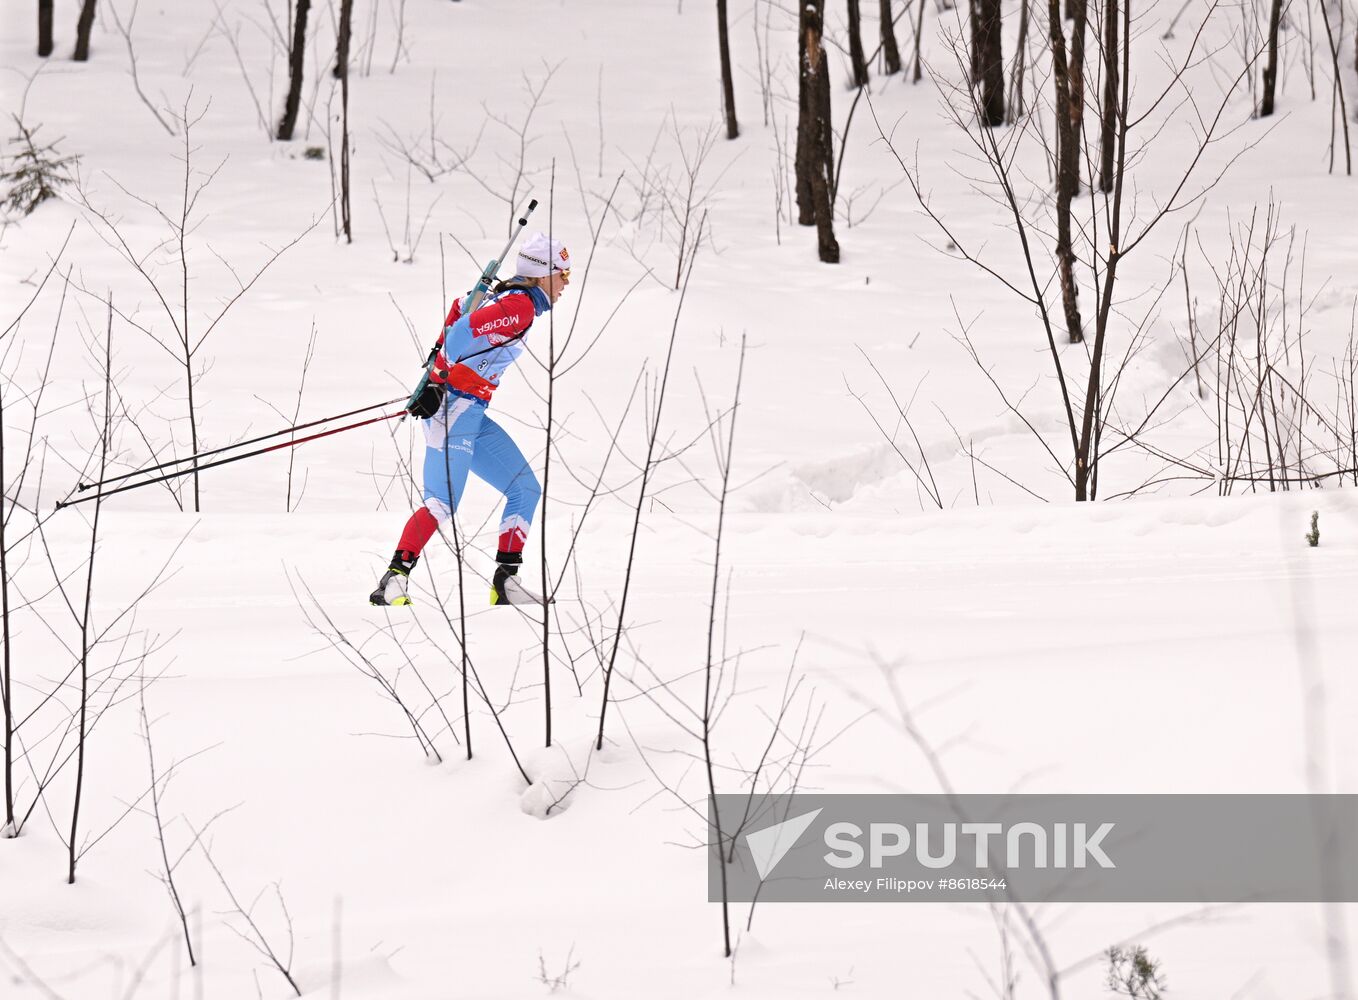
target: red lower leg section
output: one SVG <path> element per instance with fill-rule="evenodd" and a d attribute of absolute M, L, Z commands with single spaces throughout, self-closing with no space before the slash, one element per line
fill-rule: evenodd
<path fill-rule="evenodd" d="M 426 507 L 419 507 L 409 519 L 398 542 L 398 550 L 409 553 L 413 556 L 418 556 L 424 547 L 437 530 L 438 522 Z"/>
<path fill-rule="evenodd" d="M 518 515 L 511 515 L 502 521 L 498 544 L 499 551 L 503 553 L 521 553 L 526 543 L 528 532 L 528 522 Z"/>

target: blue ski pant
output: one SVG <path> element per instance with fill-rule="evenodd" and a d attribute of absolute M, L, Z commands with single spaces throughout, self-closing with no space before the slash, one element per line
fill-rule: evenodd
<path fill-rule="evenodd" d="M 499 551 L 504 552 L 522 552 L 541 494 L 541 487 L 527 460 L 507 432 L 488 416 L 486 401 L 449 389 L 440 412 L 425 422 L 426 448 L 423 476 L 425 507 L 441 522 L 447 520 L 458 507 L 469 471 L 505 496 L 505 504 L 499 528 Z"/>

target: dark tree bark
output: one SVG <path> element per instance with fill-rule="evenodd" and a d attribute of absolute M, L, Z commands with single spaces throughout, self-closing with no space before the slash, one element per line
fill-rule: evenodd
<path fill-rule="evenodd" d="M 1322 0 L 1321 11 L 1333 65 L 1333 81 L 1332 101 L 1337 103 L 1337 108 L 1332 104 L 1332 115 L 1337 117 L 1342 124 L 1345 153 L 1346 175 L 1352 175 L 1352 157 L 1348 114 L 1342 79 L 1342 73 L 1339 54 L 1340 43 L 1336 39 L 1327 8 Z M 1329 171 L 1333 172 L 1335 139 L 1332 124 Z M 1343 25 L 1343 11 L 1341 7 L 1340 33 L 1342 37 Z"/>
<path fill-rule="evenodd" d="M 1104 87 L 1101 138 L 1100 191 L 1107 193 L 1113 191 L 1117 131 L 1116 126 L 1119 86 L 1119 61 L 1118 0 L 1105 0 L 1104 31 Z"/>
<path fill-rule="evenodd" d="M 1114 116 L 1116 151 L 1112 176 L 1111 208 L 1106 235 L 1110 246 L 1102 279 L 1103 286 L 1096 298 L 1093 347 L 1090 353 L 1090 371 L 1080 432 L 1075 458 L 1076 501 L 1094 500 L 1097 495 L 1099 464 L 1099 442 L 1103 420 L 1096 418 L 1102 408 L 1103 381 L 1102 369 L 1115 283 L 1121 258 L 1119 248 L 1123 247 L 1122 200 L 1126 177 L 1126 148 L 1130 69 L 1131 25 L 1128 0 L 1122 7 L 1121 53 L 1115 53 L 1113 59 L 1121 58 L 1120 89 Z"/>
<path fill-rule="evenodd" d="M 837 179 L 834 145 L 831 74 L 828 55 L 823 44 L 823 15 L 816 38 L 819 55 L 816 74 L 811 84 L 817 139 L 817 154 L 820 169 L 813 175 L 813 200 L 816 204 L 817 220 L 822 248 L 834 243 L 834 262 L 838 262 L 838 248 L 832 229 L 834 204 L 836 199 Z M 814 189 L 819 177 L 824 177 L 826 189 L 823 207 Z M 825 233 L 829 233 L 828 244 Z"/>
<path fill-rule="evenodd" d="M 1069 341 L 1075 344 L 1083 340 L 1074 270 L 1075 263 L 1071 232 L 1071 204 L 1079 189 L 1079 138 L 1082 113 L 1082 73 L 1075 65 L 1083 50 L 1080 30 L 1074 33 L 1071 58 L 1067 58 L 1065 38 L 1060 9 L 1060 0 L 1048 0 L 1049 33 L 1052 51 L 1052 73 L 1056 96 L 1056 159 L 1057 265 Z M 1077 26 L 1082 26 L 1077 10 Z M 1082 6 L 1085 0 L 1075 0 Z"/>
<path fill-rule="evenodd" d="M 342 140 L 340 156 L 340 206 L 342 227 L 347 243 L 352 243 L 350 192 L 350 157 L 348 123 L 349 73 L 349 51 L 351 36 L 353 0 L 341 0 L 340 19 L 338 31 L 335 73 L 341 84 L 341 110 Z"/>
<path fill-rule="evenodd" d="M 831 92 L 828 63 L 822 43 L 824 0 L 805 0 L 801 9 L 800 23 L 803 55 L 799 76 L 802 107 L 800 111 L 796 161 L 799 219 L 803 225 L 815 224 L 817 228 L 819 260 L 828 263 L 839 263 L 840 251 L 833 230 L 833 135 L 831 125 Z"/>
<path fill-rule="evenodd" d="M 341 0 L 339 23 L 337 31 L 336 56 L 333 72 L 334 79 L 342 79 L 347 76 L 349 60 L 349 50 L 352 32 L 352 16 L 353 0 Z"/>
<path fill-rule="evenodd" d="M 854 83 L 857 88 L 867 86 L 869 79 L 861 33 L 861 13 L 860 0 L 847 0 L 849 44 Z"/>
<path fill-rule="evenodd" d="M 8 583 L 9 571 L 5 527 L 9 514 L 5 507 L 3 398 L 0 396 L 0 641 L 4 642 L 0 654 L 0 711 L 3 715 L 4 743 L 3 751 L 5 827 L 12 833 L 15 820 L 14 807 L 13 754 L 14 722 L 12 700 L 12 669 L 9 591 Z"/>
<path fill-rule="evenodd" d="M 894 27 L 894 21 L 891 10 L 891 0 L 880 0 L 880 43 L 884 58 L 886 75 L 893 75 L 901 70 L 902 64 Z"/>
<path fill-rule="evenodd" d="M 37 54 L 41 57 L 49 57 L 54 48 L 53 35 L 53 16 L 54 0 L 38 0 L 38 43 Z"/>
<path fill-rule="evenodd" d="M 280 141 L 290 141 L 293 137 L 300 106 L 301 92 L 304 80 L 304 67 L 307 23 L 310 4 L 310 0 L 297 0 L 292 43 L 289 56 L 290 80 L 286 101 L 284 114 L 279 126 L 277 137 Z"/>
<path fill-rule="evenodd" d="M 1278 41 L 1282 4 L 1282 0 L 1272 0 L 1271 4 L 1267 60 L 1263 73 L 1263 90 L 1259 112 L 1260 118 L 1274 114 L 1276 81 L 1278 62 Z"/>
<path fill-rule="evenodd" d="M 717 0 L 718 26 L 718 34 L 727 139 L 734 139 L 740 136 L 734 100 L 734 94 L 729 42 L 726 0 Z"/>
<path fill-rule="evenodd" d="M 1005 118 L 1004 89 L 1005 85 L 1002 49 L 1002 11 L 1001 0 L 975 0 L 977 36 L 974 40 L 974 49 L 979 58 L 979 82 L 981 89 L 982 122 L 989 127 L 997 127 L 1004 124 Z"/>
<path fill-rule="evenodd" d="M 1020 0 L 1020 18 L 1015 57 L 1015 63 L 1008 110 L 1010 123 L 1015 123 L 1024 116 L 1026 105 L 1024 85 L 1031 0 Z"/>
<path fill-rule="evenodd" d="M 923 0 L 918 0 L 914 42 L 914 63 L 912 77 L 912 83 L 919 83 L 922 78 L 922 58 L 921 54 L 923 21 L 926 4 Z"/>
<path fill-rule="evenodd" d="M 981 48 L 979 37 L 981 32 L 980 23 L 980 0 L 968 0 L 969 48 L 969 83 L 972 88 L 978 87 L 981 76 Z"/>
<path fill-rule="evenodd" d="M 808 93 L 807 52 L 807 33 L 804 25 L 806 14 L 802 12 L 798 35 L 799 44 L 798 101 L 799 116 L 794 167 L 798 224 L 804 226 L 815 225 L 815 216 L 809 166 L 812 156 L 808 149 L 811 136 L 811 100 Z"/>
<path fill-rule="evenodd" d="M 91 638 L 91 614 L 93 602 L 93 586 L 102 502 L 96 493 L 91 530 L 83 609 L 80 625 L 80 685 L 79 726 L 77 736 L 77 764 L 69 842 L 68 885 L 76 882 L 76 868 L 80 853 L 78 837 L 80 811 L 83 795 L 87 740 L 88 736 L 89 664 L 92 649 Z M 100 441 L 99 482 L 104 481 L 107 471 L 111 416 L 111 333 L 113 322 L 113 304 L 110 296 L 105 348 L 105 393 L 103 423 Z"/>
<path fill-rule="evenodd" d="M 1080 165 L 1083 124 L 1086 96 L 1085 92 L 1086 40 L 1089 0 L 1069 0 L 1074 4 L 1069 65 L 1070 97 L 1070 148 L 1068 155 L 1072 196 L 1078 195 L 1082 187 Z"/>
<path fill-rule="evenodd" d="M 81 9 L 77 25 L 76 42 L 73 57 L 75 61 L 87 61 L 89 56 L 90 38 L 97 0 L 84 0 Z"/>

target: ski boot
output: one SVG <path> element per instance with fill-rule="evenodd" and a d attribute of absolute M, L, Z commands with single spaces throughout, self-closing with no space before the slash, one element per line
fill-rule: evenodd
<path fill-rule="evenodd" d="M 490 598 L 490 605 L 542 606 L 554 602 L 530 591 L 519 582 L 516 577 L 518 568 L 522 561 L 521 553 L 499 552 L 497 556 L 497 567 L 493 577 Z"/>
<path fill-rule="evenodd" d="M 406 606 L 412 603 L 408 595 L 408 577 L 418 560 L 418 556 L 397 550 L 389 566 L 380 579 L 376 589 L 370 596 L 370 603 L 375 606 Z"/>

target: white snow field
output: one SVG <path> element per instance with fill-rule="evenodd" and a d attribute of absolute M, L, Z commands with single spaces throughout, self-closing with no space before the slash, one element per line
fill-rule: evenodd
<path fill-rule="evenodd" d="M 1100 465 L 1098 502 L 1074 502 L 1071 447 L 1044 330 L 1031 305 L 947 248 L 878 131 L 885 130 L 957 241 L 1015 281 L 1023 275 L 1016 236 L 968 136 L 944 114 L 958 13 L 927 8 L 924 81 L 878 74 L 853 114 L 841 187 L 840 264 L 822 264 L 790 201 L 796 86 L 795 4 L 730 2 L 740 138 L 723 137 L 713 4 L 592 0 L 356 3 L 351 103 L 353 243 L 337 236 L 332 204 L 341 104 L 330 73 L 338 3 L 315 4 L 297 138 L 270 140 L 286 91 L 288 5 L 264 0 L 99 3 L 90 62 L 69 61 L 77 5 L 59 4 L 55 55 L 35 56 L 31 5 L 9 4 L 0 34 L 0 104 L 78 163 L 79 181 L 0 234 L 5 509 L 18 837 L 0 839 L 0 998 L 476 998 L 1107 996 L 1105 948 L 1144 944 L 1176 997 L 1352 998 L 1354 907 L 1069 904 L 1034 911 L 1056 982 L 1013 911 L 976 904 L 770 904 L 732 907 L 734 956 L 724 957 L 720 907 L 707 901 L 701 723 L 705 665 L 715 661 L 720 714 L 711 740 L 718 791 L 763 791 L 884 792 L 1219 792 L 1358 792 L 1358 502 L 1345 442 L 1358 285 L 1358 181 L 1330 165 L 1332 75 L 1324 32 L 1288 19 L 1278 116 L 1252 118 L 1258 69 L 1235 87 L 1267 9 L 1190 2 L 1170 39 L 1161 38 L 1179 3 L 1136 9 L 1133 104 L 1153 141 L 1129 168 L 1129 213 L 1143 223 L 1172 197 L 1216 108 L 1222 122 L 1169 217 L 1122 263 L 1108 355 L 1127 355 L 1107 433 L 1147 426 Z M 201 473 L 200 511 L 185 479 L 104 500 L 90 572 L 94 504 L 54 508 L 97 472 L 106 398 L 111 398 L 109 476 L 191 454 L 188 403 L 171 320 L 190 329 L 200 450 L 406 396 L 448 304 L 503 245 L 512 211 L 529 198 L 575 259 L 570 287 L 491 406 L 544 474 L 550 349 L 565 350 L 550 395 L 553 446 L 524 578 L 539 586 L 543 551 L 559 588 L 549 621 L 550 714 L 541 626 L 517 610 L 487 606 L 499 497 L 474 479 L 461 510 L 471 713 L 464 718 L 458 572 L 451 537 L 433 541 L 414 576 L 412 608 L 371 608 L 368 595 L 419 495 L 420 428 L 387 421 Z M 1318 418 L 1270 418 L 1316 480 L 1233 484 L 1217 446 L 1222 384 L 1210 364 L 1186 379 L 1198 338 L 1216 335 L 1232 235 L 1257 212 L 1256 247 L 1271 205 L 1279 224 L 1262 307 L 1279 379 L 1306 380 Z M 627 569 L 640 477 L 672 328 L 677 330 L 599 752 L 593 748 Z M 91 580 L 89 694 L 74 884 L 68 884 L 85 592 Z M 837 128 L 850 113 L 843 4 L 828 7 Z M 1333 3 L 1349 113 L 1358 97 L 1351 4 Z M 686 203 L 706 225 L 684 296 L 675 289 Z M 1029 145 L 1016 161 L 1027 197 L 1049 194 L 1047 169 Z M 1087 347 L 1056 343 L 1082 398 Z M 180 256 L 186 148 L 194 203 Z M 726 447 L 733 458 L 714 574 Z M 1013 54 L 1018 5 L 1006 5 L 1005 59 Z M 865 4 L 865 35 L 875 47 L 878 4 Z M 1152 104 L 1190 52 L 1192 72 Z M 1090 318 L 1097 293 L 1086 270 L 1081 306 Z M 163 881 L 168 858 L 184 920 Z"/>

